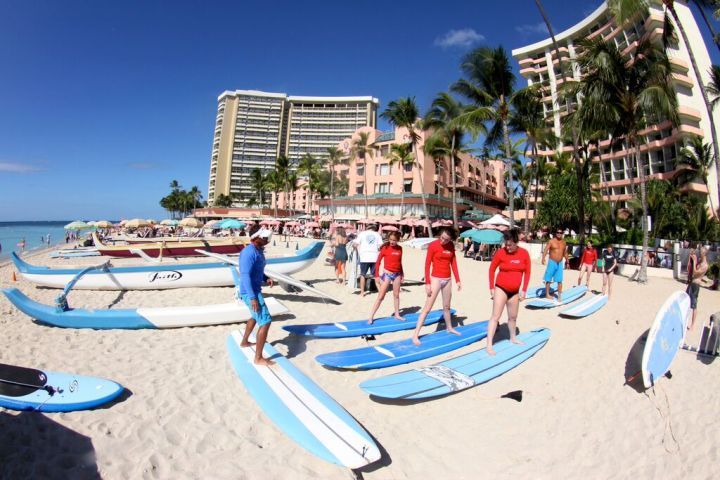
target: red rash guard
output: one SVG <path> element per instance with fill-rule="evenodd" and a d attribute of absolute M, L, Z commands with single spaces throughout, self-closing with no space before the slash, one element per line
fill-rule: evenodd
<path fill-rule="evenodd" d="M 381 247 L 379 253 L 375 266 L 376 277 L 380 275 L 380 265 L 382 260 L 384 259 L 384 270 L 391 273 L 403 273 L 402 264 L 402 247 L 398 245 L 393 246 L 389 244 Z"/>
<path fill-rule="evenodd" d="M 451 274 L 451 269 L 456 282 L 460 282 L 459 274 L 456 260 L 454 244 L 450 241 L 447 245 L 443 245 L 440 240 L 435 240 L 429 244 L 425 264 L 425 283 L 430 285 L 430 268 L 432 263 L 432 276 L 440 279 L 450 278 Z"/>
<path fill-rule="evenodd" d="M 584 264 L 593 265 L 597 259 L 597 253 L 595 249 L 593 248 L 586 248 L 584 251 L 582 258 L 582 263 Z"/>
<path fill-rule="evenodd" d="M 531 272 L 531 263 L 528 251 L 520 247 L 514 253 L 508 253 L 505 248 L 502 248 L 495 253 L 489 269 L 489 281 L 491 291 L 496 285 L 508 293 L 513 294 L 518 292 L 522 283 L 522 290 L 527 291 L 529 281 Z M 499 266 L 500 272 L 495 279 L 495 273 Z"/>

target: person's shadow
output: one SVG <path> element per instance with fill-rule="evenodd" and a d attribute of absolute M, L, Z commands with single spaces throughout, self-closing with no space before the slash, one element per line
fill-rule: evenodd
<path fill-rule="evenodd" d="M 0 478 L 6 479 L 35 478 L 63 478 L 79 480 L 101 479 L 96 463 L 95 452 L 91 439 L 52 420 L 46 415 L 36 412 L 22 412 L 15 414 L 0 412 L 0 430 L 3 438 L 0 444 Z"/>
<path fill-rule="evenodd" d="M 643 332 L 633 344 L 626 360 L 624 373 L 625 385 L 628 385 L 639 393 L 643 393 L 646 389 L 644 386 L 641 370 L 642 358 L 647 339 L 649 332 L 649 328 Z"/>

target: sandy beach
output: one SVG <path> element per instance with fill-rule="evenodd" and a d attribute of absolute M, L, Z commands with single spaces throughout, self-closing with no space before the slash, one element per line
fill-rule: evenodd
<path fill-rule="evenodd" d="M 367 479 L 504 478 L 711 478 L 717 471 L 720 441 L 720 395 L 720 359 L 710 363 L 681 350 L 671 368 L 672 378 L 663 378 L 653 390 L 642 392 L 625 384 L 625 377 L 640 369 L 628 363 L 631 351 L 640 354 L 643 336 L 666 297 L 686 286 L 676 281 L 654 278 L 645 287 L 616 276 L 613 295 L 606 307 L 588 318 L 573 320 L 559 318 L 557 309 L 534 311 L 521 308 L 518 325 L 521 332 L 544 326 L 553 331 L 549 343 L 526 363 L 491 382 L 445 398 L 410 404 L 378 403 L 357 387 L 361 381 L 416 367 L 412 365 L 358 372 L 336 371 L 323 368 L 313 359 L 318 354 L 368 345 L 363 338 L 324 340 L 288 336 L 281 325 L 366 319 L 375 296 L 362 297 L 337 284 L 324 252 L 312 267 L 293 275 L 344 300 L 340 306 L 303 294 L 288 294 L 278 287 L 264 289 L 267 296 L 276 296 L 292 313 L 275 319 L 268 341 L 346 408 L 377 441 L 384 455 L 378 463 L 354 472 L 328 463 L 312 455 L 281 432 L 263 413 L 230 366 L 224 342 L 236 325 L 166 330 L 74 330 L 39 326 L 0 297 L 0 363 L 110 378 L 127 387 L 128 393 L 106 407 L 84 412 L 41 414 L 0 409 L 0 470 L 2 478 L 211 479 L 363 478 Z M 232 287 L 139 292 L 74 291 L 67 297 L 71 306 L 100 309 L 223 303 L 232 299 Z M 477 322 L 489 318 L 488 263 L 459 258 L 463 290 L 454 292 L 453 305 L 461 322 Z M 32 298 L 50 305 L 60 291 L 36 287 L 20 278 L 12 282 L 12 265 L 0 266 L 0 287 L 16 287 Z M 688 342 L 697 343 L 703 321 L 720 308 L 720 295 L 703 287 L 699 297 L 698 323 Z M 402 289 L 401 308 L 416 312 L 424 301 L 424 287 L 416 281 Z M 404 263 L 407 279 L 421 279 L 425 251 L 405 248 Z M 87 265 L 101 263 L 100 258 L 50 259 L 46 251 L 26 258 L 36 265 Z M 419 363 L 425 366 L 485 346 L 485 341 Z M 288 249 L 283 241 L 268 249 L 268 255 L 290 253 L 296 248 L 294 239 Z M 378 336 L 374 344 L 410 337 L 407 331 Z M 531 285 L 539 285 L 544 267 L 534 262 Z M 501 396 L 518 389 L 523 391 L 521 403 Z M 388 296 L 378 315 L 392 314 L 392 299 Z M 590 289 L 601 290 L 602 276 L 593 273 Z M 133 259 L 113 259 L 114 266 L 140 263 Z M 566 272 L 566 282 L 576 283 L 577 271 Z M 503 322 L 498 336 L 508 337 Z"/>

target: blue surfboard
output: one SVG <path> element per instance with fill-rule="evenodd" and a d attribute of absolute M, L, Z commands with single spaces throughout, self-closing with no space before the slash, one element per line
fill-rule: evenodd
<path fill-rule="evenodd" d="M 374 346 L 323 354 L 316 357 L 317 362 L 329 367 L 349 369 L 368 369 L 383 368 L 408 363 L 438 355 L 457 349 L 468 344 L 486 337 L 488 322 L 484 321 L 455 328 L 462 335 L 456 335 L 445 330 L 433 333 L 420 337 L 421 345 L 416 347 L 410 339 L 406 339 Z"/>
<path fill-rule="evenodd" d="M 537 298 L 527 303 L 525 307 L 532 308 L 542 309 L 547 308 L 552 308 L 572 302 L 583 296 L 587 291 L 587 286 L 577 286 L 565 291 L 563 291 L 561 295 L 561 301 L 551 300 L 544 298 Z"/>
<path fill-rule="evenodd" d="M 575 318 L 581 318 L 589 315 L 597 311 L 607 304 L 608 299 L 607 295 L 594 295 L 560 312 L 558 315 Z"/>
<path fill-rule="evenodd" d="M 393 317 L 385 317 L 375 319 L 372 325 L 368 325 L 367 320 L 362 320 L 343 322 L 316 324 L 290 325 L 281 327 L 285 330 L 296 335 L 314 336 L 321 338 L 338 338 L 380 334 L 411 329 L 415 328 L 419 313 L 404 315 L 405 321 L 398 320 Z M 433 310 L 427 315 L 424 325 L 430 325 L 439 322 L 443 317 L 442 310 Z M 455 315 L 455 310 L 451 308 L 451 314 Z"/>
<path fill-rule="evenodd" d="M 548 342 L 551 330 L 543 328 L 518 335 L 518 339 L 526 344 L 518 345 L 505 340 L 498 342 L 494 345 L 496 356 L 489 356 L 485 349 L 476 351 L 433 365 L 369 380 L 360 384 L 360 388 L 372 395 L 380 398 L 414 400 L 436 397 L 464 390 L 488 381 L 516 367 L 532 356 Z"/>
<path fill-rule="evenodd" d="M 649 388 L 668 371 L 671 364 L 684 340 L 688 316 L 690 312 L 690 297 L 683 291 L 678 291 L 669 297 L 659 310 L 649 331 L 642 358 L 641 369 L 645 388 Z"/>
<path fill-rule="evenodd" d="M 273 367 L 254 365 L 255 347 L 240 347 L 243 331 L 233 331 L 227 341 L 227 347 L 232 365 L 248 391 L 271 420 L 285 433 L 305 449 L 326 461 L 351 468 L 359 468 L 380 460 L 381 454 L 376 444 L 355 419 L 324 391 L 270 345 L 266 343 L 263 350 L 263 356 L 277 362 Z M 254 335 L 249 338 L 255 342 Z"/>
<path fill-rule="evenodd" d="M 94 377 L 40 370 L 4 364 L 0 364 L 0 407 L 16 410 L 26 411 L 53 412 L 66 412 L 90 409 L 107 403 L 118 397 L 124 389 L 121 385 L 109 380 Z"/>
<path fill-rule="evenodd" d="M 542 286 L 537 286 L 528 288 L 526 295 L 526 299 L 531 299 L 545 296 L 545 285 L 540 285 Z M 557 283 L 553 282 L 550 287 L 550 294 L 553 295 L 557 292 Z"/>

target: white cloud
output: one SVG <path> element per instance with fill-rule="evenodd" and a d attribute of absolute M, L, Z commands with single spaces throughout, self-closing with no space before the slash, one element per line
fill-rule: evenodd
<path fill-rule="evenodd" d="M 461 47 L 468 47 L 476 43 L 482 42 L 485 38 L 484 36 L 478 33 L 473 28 L 465 28 L 467 29 L 453 30 L 455 29 L 450 30 L 443 35 L 435 39 L 434 45 L 442 48 Z"/>
<path fill-rule="evenodd" d="M 520 34 L 524 36 L 542 34 L 549 37 L 549 35 L 546 24 L 544 22 L 540 22 L 536 24 L 526 24 L 520 25 L 515 27 L 515 30 Z"/>
<path fill-rule="evenodd" d="M 0 172 L 15 173 L 34 173 L 44 170 L 36 166 L 24 163 L 12 162 L 0 162 Z"/>

